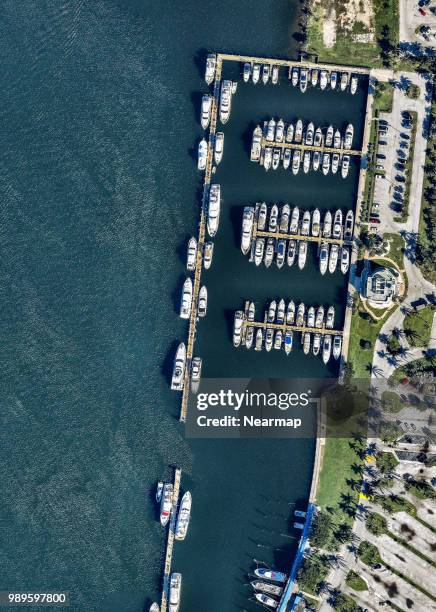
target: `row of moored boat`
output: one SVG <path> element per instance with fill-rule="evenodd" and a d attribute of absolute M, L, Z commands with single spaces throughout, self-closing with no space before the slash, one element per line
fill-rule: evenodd
<path fill-rule="evenodd" d="M 339 359 L 342 343 L 342 337 L 333 331 L 335 316 L 333 305 L 326 309 L 321 305 L 317 308 L 312 306 L 307 309 L 303 302 L 298 305 L 292 300 L 287 303 L 282 298 L 278 303 L 274 299 L 270 304 L 264 315 L 265 327 L 255 323 L 255 307 L 254 302 L 250 302 L 246 313 L 241 310 L 236 311 L 234 318 L 233 341 L 235 348 L 243 344 L 248 350 L 254 346 L 254 350 L 260 351 L 264 348 L 268 353 L 272 349 L 283 350 L 288 356 L 293 348 L 295 331 L 299 332 L 299 328 L 309 329 L 301 334 L 304 354 L 308 354 L 311 350 L 316 357 L 321 351 L 324 364 L 329 361 L 332 351 L 335 359 Z M 280 328 L 268 327 L 268 324 L 283 326 Z"/>

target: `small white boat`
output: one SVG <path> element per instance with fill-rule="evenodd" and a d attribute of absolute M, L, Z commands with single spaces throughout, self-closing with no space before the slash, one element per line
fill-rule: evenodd
<path fill-rule="evenodd" d="M 306 150 L 304 153 L 303 162 L 303 170 L 306 175 L 309 172 L 311 163 L 311 152 Z"/>
<path fill-rule="evenodd" d="M 287 257 L 287 264 L 288 266 L 292 266 L 295 260 L 296 254 L 296 241 L 294 240 L 290 240 L 288 244 Z"/>
<path fill-rule="evenodd" d="M 358 79 L 356 76 L 352 76 L 351 78 L 350 87 L 350 91 L 353 96 L 356 92 L 357 91 Z"/>
<path fill-rule="evenodd" d="M 293 209 L 291 218 L 290 227 L 289 229 L 290 233 L 295 233 L 298 231 L 299 221 L 299 215 L 300 217 L 299 209 L 296 205 Z"/>
<path fill-rule="evenodd" d="M 318 83 L 319 74 L 319 70 L 317 69 L 312 69 L 311 78 L 311 83 L 312 87 L 316 87 Z"/>
<path fill-rule="evenodd" d="M 334 153 L 332 156 L 332 167 L 331 165 L 332 174 L 336 174 L 337 172 L 338 171 L 340 158 L 338 153 Z"/>
<path fill-rule="evenodd" d="M 305 307 L 304 303 L 300 303 L 297 310 L 296 322 L 296 326 L 300 327 L 304 326 L 305 318 Z"/>
<path fill-rule="evenodd" d="M 326 242 L 321 245 L 320 252 L 319 264 L 320 272 L 323 276 L 327 270 L 329 257 L 329 246 Z"/>
<path fill-rule="evenodd" d="M 326 324 L 326 328 L 329 329 L 333 329 L 335 317 L 335 313 L 334 308 L 333 306 L 330 306 L 327 311 Z"/>
<path fill-rule="evenodd" d="M 232 81 L 228 80 L 223 80 L 221 85 L 221 89 L 219 105 L 219 114 L 220 120 L 222 124 L 226 124 L 229 119 L 231 110 L 232 90 Z"/>
<path fill-rule="evenodd" d="M 321 90 L 323 90 L 327 87 L 328 81 L 328 75 L 327 70 L 323 69 L 320 74 L 320 86 Z"/>
<path fill-rule="evenodd" d="M 274 239 L 269 237 L 266 245 L 264 263 L 267 268 L 270 266 L 273 260 L 274 254 Z"/>
<path fill-rule="evenodd" d="M 162 496 L 162 495 L 164 484 L 162 481 L 159 481 L 157 485 L 156 494 L 156 500 L 159 504 L 160 503 Z"/>
<path fill-rule="evenodd" d="M 203 259 L 204 267 L 205 269 L 209 269 L 211 265 L 213 256 L 214 243 L 209 241 L 205 243 L 204 248 Z"/>
<path fill-rule="evenodd" d="M 274 349 L 279 350 L 281 349 L 283 340 L 283 334 L 282 330 L 276 330 L 274 342 Z"/>
<path fill-rule="evenodd" d="M 335 130 L 333 144 L 334 148 L 340 149 L 342 140 L 340 131 L 337 129 Z"/>
<path fill-rule="evenodd" d="M 300 89 L 301 93 L 305 93 L 307 89 L 308 79 L 308 69 L 306 68 L 301 68 L 300 75 Z"/>
<path fill-rule="evenodd" d="M 285 309 L 286 305 L 284 299 L 281 299 L 278 304 L 276 320 L 277 324 L 283 324 L 285 319 Z"/>
<path fill-rule="evenodd" d="M 248 82 L 251 76 L 252 71 L 252 67 L 251 63 L 247 62 L 244 64 L 243 71 L 243 78 L 244 82 Z"/>
<path fill-rule="evenodd" d="M 313 169 L 314 171 L 318 171 L 319 169 L 321 157 L 321 153 L 318 151 L 314 151 L 313 156 Z"/>
<path fill-rule="evenodd" d="M 314 334 L 313 343 L 313 355 L 316 356 L 319 354 L 321 343 L 321 335 L 320 333 L 316 333 Z"/>
<path fill-rule="evenodd" d="M 188 490 L 183 496 L 180 503 L 180 506 L 177 518 L 175 533 L 175 539 L 182 542 L 185 538 L 188 530 L 189 525 L 192 502 L 192 498 L 191 494 Z"/>
<path fill-rule="evenodd" d="M 315 327 L 318 328 L 322 328 L 322 326 L 324 322 L 324 308 L 321 304 L 316 311 Z"/>
<path fill-rule="evenodd" d="M 346 129 L 344 140 L 344 148 L 348 150 L 351 149 L 354 133 L 354 128 L 352 124 L 348 124 L 348 125 Z"/>
<path fill-rule="evenodd" d="M 304 236 L 308 236 L 310 232 L 310 224 L 311 216 L 309 211 L 305 211 L 303 215 L 303 219 L 301 229 L 301 234 Z"/>
<path fill-rule="evenodd" d="M 235 347 L 239 346 L 241 342 L 242 328 L 244 317 L 244 313 L 240 310 L 235 312 L 234 320 L 233 335 L 233 343 Z"/>
<path fill-rule="evenodd" d="M 341 250 L 340 268 L 342 273 L 346 274 L 349 268 L 350 258 L 349 250 L 348 247 L 343 246 Z"/>
<path fill-rule="evenodd" d="M 323 138 L 322 131 L 320 127 L 318 127 L 315 131 L 314 140 L 314 144 L 317 148 L 318 147 L 322 146 Z"/>
<path fill-rule="evenodd" d="M 188 243 L 187 254 L 187 269 L 190 271 L 196 270 L 195 269 L 197 258 L 197 240 L 195 237 L 191 237 Z"/>
<path fill-rule="evenodd" d="M 169 595 L 169 606 L 168 608 L 169 612 L 178 612 L 180 608 L 181 594 L 181 589 L 182 575 L 179 573 L 173 573 L 170 578 Z"/>
<path fill-rule="evenodd" d="M 294 150 L 293 156 L 292 167 L 292 174 L 297 175 L 299 171 L 301 160 L 301 150 L 297 149 L 298 150 Z"/>
<path fill-rule="evenodd" d="M 219 224 L 220 212 L 220 184 L 212 184 L 210 188 L 209 195 L 209 199 L 207 219 L 207 229 L 210 237 L 214 237 L 217 232 Z"/>
<path fill-rule="evenodd" d="M 330 238 L 331 234 L 332 226 L 332 215 L 330 211 L 326 211 L 323 224 L 323 229 L 322 236 L 326 238 Z"/>
<path fill-rule="evenodd" d="M 274 299 L 270 304 L 268 311 L 267 318 L 268 323 L 274 323 L 276 317 L 277 307 L 277 303 Z"/>
<path fill-rule="evenodd" d="M 254 327 L 249 326 L 246 331 L 245 344 L 246 349 L 251 349 L 253 343 L 254 337 Z"/>
<path fill-rule="evenodd" d="M 287 234 L 289 229 L 290 208 L 289 204 L 285 204 L 282 208 L 281 210 L 279 227 L 279 231 L 282 233 Z"/>
<path fill-rule="evenodd" d="M 257 226 L 260 231 L 263 231 L 265 228 L 267 216 L 267 207 L 265 202 L 263 202 L 260 207 L 259 210 L 258 215 Z"/>
<path fill-rule="evenodd" d="M 342 212 L 339 208 L 335 213 L 333 223 L 333 238 L 338 239 L 342 238 L 342 229 L 343 217 Z"/>
<path fill-rule="evenodd" d="M 315 309 L 312 305 L 311 307 L 309 307 L 307 314 L 307 327 L 313 328 L 314 326 L 315 328 Z"/>
<path fill-rule="evenodd" d="M 210 85 L 214 79 L 215 78 L 216 64 L 217 59 L 215 54 L 208 54 L 206 61 L 205 76 L 205 80 L 208 85 Z"/>
<path fill-rule="evenodd" d="M 344 72 L 341 74 L 340 83 L 340 90 L 344 92 L 348 85 L 348 81 L 349 77 L 348 73 Z"/>
<path fill-rule="evenodd" d="M 336 88 L 337 82 L 338 76 L 337 78 L 337 73 L 333 71 L 330 76 L 330 85 L 332 90 L 334 90 Z"/>
<path fill-rule="evenodd" d="M 290 123 L 287 128 L 286 132 L 285 141 L 288 143 L 292 143 L 292 142 L 294 135 L 294 125 L 291 123 Z"/>
<path fill-rule="evenodd" d="M 197 310 L 198 316 L 202 318 L 206 316 L 207 312 L 207 299 L 208 295 L 207 293 L 207 289 L 205 285 L 202 285 L 199 291 L 198 302 Z"/>
<path fill-rule="evenodd" d="M 250 158 L 251 161 L 255 162 L 259 161 L 261 153 L 262 129 L 258 124 L 253 132 L 252 145 L 251 147 Z"/>
<path fill-rule="evenodd" d="M 267 328 L 266 331 L 265 344 L 265 348 L 267 352 L 270 352 L 273 346 L 274 336 L 274 329 L 270 328 Z"/>
<path fill-rule="evenodd" d="M 295 130 L 294 139 L 296 143 L 301 143 L 303 135 L 303 123 L 301 119 L 298 119 L 296 123 Z"/>
<path fill-rule="evenodd" d="M 295 317 L 295 304 L 293 300 L 291 300 L 288 304 L 286 312 L 286 324 L 291 325 L 294 323 Z"/>
<path fill-rule="evenodd" d="M 313 145 L 314 141 L 314 133 L 315 131 L 313 122 L 310 122 L 307 127 L 305 139 L 305 144 L 311 146 Z"/>
<path fill-rule="evenodd" d="M 324 175 L 327 175 L 329 173 L 330 167 L 330 154 L 328 153 L 324 153 L 323 156 L 322 171 Z"/>
<path fill-rule="evenodd" d="M 203 129 L 207 129 L 210 122 L 212 107 L 212 96 L 208 94 L 204 94 L 202 98 L 201 111 L 201 125 Z"/>
<path fill-rule="evenodd" d="M 324 364 L 327 364 L 330 358 L 332 345 L 332 339 L 330 334 L 326 334 L 323 340 L 322 357 Z"/>
<path fill-rule="evenodd" d="M 339 250 L 339 246 L 336 244 L 332 244 L 331 246 L 329 260 L 329 264 L 328 268 L 330 273 L 334 273 L 336 269 L 337 265 Z"/>
<path fill-rule="evenodd" d="M 195 395 L 198 391 L 200 383 L 202 364 L 202 359 L 199 357 L 194 357 L 191 364 L 191 390 Z"/>
<path fill-rule="evenodd" d="M 292 154 L 291 148 L 290 150 L 289 148 L 284 150 L 283 159 L 283 167 L 284 169 L 288 169 L 290 165 Z"/>
<path fill-rule="evenodd" d="M 285 125 L 283 120 L 282 118 L 277 122 L 275 136 L 275 141 L 278 142 L 283 142 L 284 136 L 284 129 Z"/>
<path fill-rule="evenodd" d="M 352 210 L 349 210 L 346 215 L 345 219 L 344 234 L 344 239 L 347 240 L 351 240 L 353 234 L 354 218 L 354 214 Z"/>
<path fill-rule="evenodd" d="M 262 328 L 258 328 L 256 334 L 255 351 L 259 351 L 262 350 L 262 346 L 264 337 L 263 329 Z"/>
<path fill-rule="evenodd" d="M 272 74 L 271 81 L 272 79 L 272 84 L 277 84 L 279 79 L 279 69 L 278 65 L 273 65 L 272 70 Z"/>
<path fill-rule="evenodd" d="M 278 228 L 278 207 L 275 203 L 271 208 L 269 222 L 269 226 L 268 228 L 270 232 L 276 232 Z"/>
<path fill-rule="evenodd" d="M 243 254 L 247 254 L 251 247 L 252 235 L 254 219 L 254 211 L 253 207 L 246 206 L 244 208 L 242 221 L 241 242 L 241 250 Z"/>
<path fill-rule="evenodd" d="M 266 147 L 264 153 L 264 157 L 263 164 L 266 171 L 270 169 L 272 162 L 273 151 L 271 147 Z"/>
<path fill-rule="evenodd" d="M 304 267 L 306 262 L 307 254 L 307 242 L 303 241 L 299 241 L 298 262 L 298 266 L 301 271 Z"/>
<path fill-rule="evenodd" d="M 348 155 L 344 155 L 342 159 L 341 173 L 341 177 L 345 179 L 348 175 L 349 171 L 350 160 L 350 156 Z"/>
<path fill-rule="evenodd" d="M 205 170 L 207 161 L 208 149 L 208 144 L 206 140 L 202 139 L 199 144 L 198 147 L 198 170 L 202 171 Z"/>
<path fill-rule="evenodd" d="M 263 593 L 256 593 L 255 596 L 257 600 L 265 606 L 272 609 L 276 609 L 277 608 L 279 604 L 277 601 Z"/>
<path fill-rule="evenodd" d="M 340 335 L 335 335 L 333 339 L 333 356 L 335 360 L 339 359 L 341 352 L 342 343 L 342 339 Z"/>
<path fill-rule="evenodd" d="M 258 64 L 254 64 L 252 74 L 252 80 L 253 84 L 257 84 L 259 82 L 260 76 L 260 65 Z"/>
<path fill-rule="evenodd" d="M 283 239 L 281 239 L 277 241 L 276 250 L 276 265 L 280 270 L 283 266 L 285 260 L 286 250 L 286 241 Z"/>
<path fill-rule="evenodd" d="M 160 522 L 162 526 L 166 526 L 169 520 L 172 508 L 173 502 L 173 483 L 165 483 L 163 489 L 161 500 L 160 517 Z"/>
<path fill-rule="evenodd" d="M 223 154 L 224 140 L 224 132 L 217 132 L 215 138 L 214 157 L 216 165 L 219 165 L 222 159 Z"/>
<path fill-rule="evenodd" d="M 281 150 L 278 148 L 274 148 L 273 152 L 272 165 L 273 170 L 275 170 L 278 168 L 280 161 L 281 154 Z"/>
<path fill-rule="evenodd" d="M 262 81 L 265 86 L 268 82 L 270 77 L 270 67 L 268 64 L 264 64 L 263 66 L 262 73 Z"/>
<path fill-rule="evenodd" d="M 297 67 L 293 67 L 292 70 L 291 82 L 293 86 L 297 86 L 299 79 L 299 70 Z"/>
<path fill-rule="evenodd" d="M 292 351 L 293 343 L 293 333 L 291 330 L 287 330 L 285 334 L 284 341 L 284 348 L 286 355 L 290 355 L 288 354 Z"/>
<path fill-rule="evenodd" d="M 268 123 L 267 129 L 266 140 L 269 142 L 273 142 L 275 137 L 276 121 L 272 118 L 271 118 Z"/>
<path fill-rule="evenodd" d="M 185 319 L 189 319 L 191 312 L 192 301 L 193 295 L 193 286 L 192 281 L 189 276 L 185 281 L 183 286 L 182 293 L 180 308 L 180 318 Z"/>
<path fill-rule="evenodd" d="M 326 147 L 332 147 L 334 133 L 334 129 L 332 125 L 331 124 L 328 128 L 326 133 L 325 144 Z"/>
<path fill-rule="evenodd" d="M 303 335 L 303 352 L 306 356 L 310 351 L 311 341 L 311 335 L 309 332 L 305 332 Z"/>
<path fill-rule="evenodd" d="M 312 236 L 317 237 L 319 236 L 320 232 L 320 212 L 318 208 L 316 208 L 312 215 L 312 226 L 311 230 Z"/>

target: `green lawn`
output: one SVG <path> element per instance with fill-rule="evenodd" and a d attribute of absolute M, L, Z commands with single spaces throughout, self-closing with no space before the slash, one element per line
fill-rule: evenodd
<path fill-rule="evenodd" d="M 414 311 L 406 315 L 403 326 L 409 344 L 414 347 L 427 347 L 431 336 L 432 325 L 435 309 L 433 306 L 429 305 L 419 311 Z"/>
<path fill-rule="evenodd" d="M 353 471 L 352 466 L 362 462 L 356 450 L 352 447 L 354 443 L 358 444 L 359 442 L 344 438 L 327 438 L 326 441 L 316 501 L 319 506 L 332 513 L 332 517 L 336 524 L 343 523 L 352 524 L 354 520 L 349 511 L 358 500 L 359 492 L 350 486 L 346 481 L 359 481 L 360 477 Z M 360 444 L 364 447 L 365 441 Z"/>

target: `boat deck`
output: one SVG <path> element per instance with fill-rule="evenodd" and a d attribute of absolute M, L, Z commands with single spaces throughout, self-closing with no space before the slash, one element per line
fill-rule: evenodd
<path fill-rule="evenodd" d="M 177 508 L 180 488 L 181 476 L 181 468 L 175 468 L 174 479 L 173 501 L 168 532 L 167 544 L 166 549 L 164 570 L 162 594 L 160 610 L 162 612 L 166 612 L 168 604 L 168 595 L 171 570 L 176 521 L 177 513 Z"/>

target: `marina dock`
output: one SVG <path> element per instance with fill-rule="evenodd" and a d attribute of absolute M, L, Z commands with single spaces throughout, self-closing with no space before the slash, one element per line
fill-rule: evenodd
<path fill-rule="evenodd" d="M 173 550 L 178 502 L 181 478 L 181 468 L 176 468 L 174 473 L 173 494 L 173 500 L 169 525 L 165 558 L 162 594 L 160 610 L 162 612 L 166 612 L 168 604 L 169 581 L 170 581 L 171 570 Z"/>

